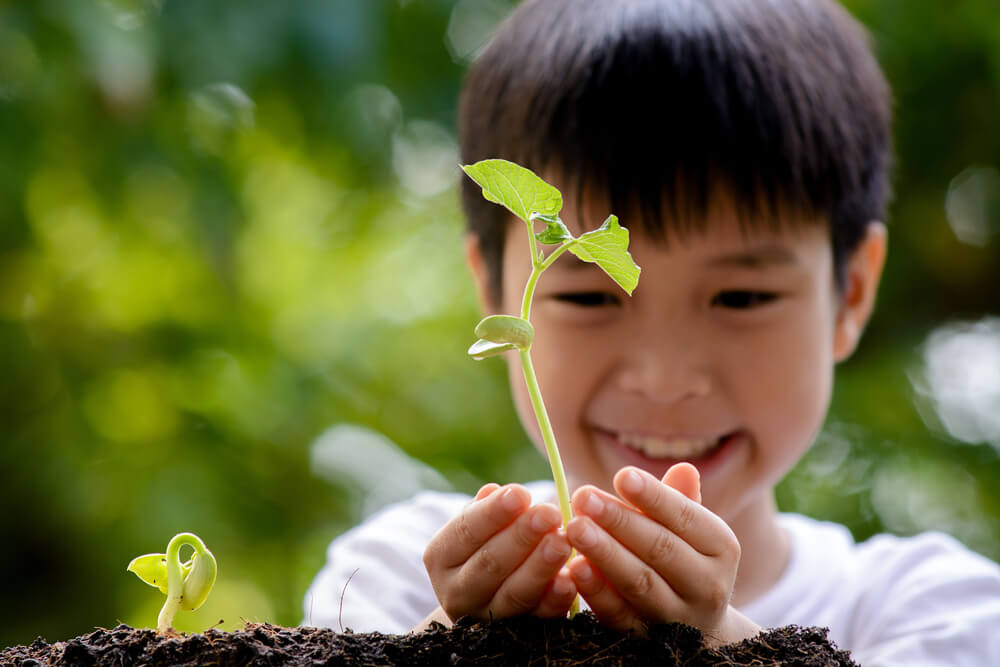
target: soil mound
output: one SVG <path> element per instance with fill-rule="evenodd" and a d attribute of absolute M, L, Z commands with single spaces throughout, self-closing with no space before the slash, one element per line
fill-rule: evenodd
<path fill-rule="evenodd" d="M 154 631 L 121 625 L 111 630 L 101 629 L 67 641 L 49 644 L 40 638 L 28 646 L 15 646 L 0 651 L 0 665 L 31 667 L 42 665 L 67 665 L 119 667 L 173 665 L 258 666 L 381 665 L 436 666 L 535 665 L 548 667 L 678 665 L 689 667 L 747 665 L 824 666 L 855 666 L 848 654 L 832 645 L 825 629 L 790 626 L 769 631 L 753 639 L 714 649 L 705 648 L 698 630 L 678 624 L 652 626 L 648 638 L 626 636 L 600 625 L 590 613 L 581 613 L 572 620 L 562 619 L 543 620 L 527 617 L 481 622 L 463 619 L 450 629 L 436 623 L 424 633 L 400 635 L 344 632 L 308 627 L 292 628 L 252 623 L 233 633 L 211 629 L 202 634 L 158 636 Z"/>

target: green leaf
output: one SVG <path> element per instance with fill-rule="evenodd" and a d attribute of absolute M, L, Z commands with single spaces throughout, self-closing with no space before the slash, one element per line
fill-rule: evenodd
<path fill-rule="evenodd" d="M 160 553 L 139 556 L 133 559 L 127 567 L 127 571 L 132 571 L 144 582 L 151 586 L 156 587 L 164 594 L 168 594 L 168 576 L 166 562 L 166 554 Z M 186 579 L 192 567 L 192 560 L 180 564 L 182 579 Z"/>
<path fill-rule="evenodd" d="M 535 234 L 536 239 L 542 243 L 548 245 L 555 245 L 574 238 L 568 229 L 558 216 L 554 215 L 545 215 L 536 213 L 531 216 L 531 221 L 540 220 L 546 223 L 546 229 L 541 232 Z"/>
<path fill-rule="evenodd" d="M 482 360 L 489 357 L 496 356 L 510 350 L 518 348 L 514 343 L 498 343 L 480 339 L 475 342 L 468 350 L 468 354 L 476 360 Z"/>
<path fill-rule="evenodd" d="M 483 195 L 487 200 L 504 206 L 522 220 L 530 224 L 530 216 L 534 213 L 550 216 L 558 214 L 562 207 L 562 195 L 557 189 L 547 183 L 531 171 L 512 162 L 500 159 L 488 159 L 469 165 L 463 165 L 463 169 L 482 189 Z"/>
<path fill-rule="evenodd" d="M 581 235 L 567 249 L 583 261 L 596 263 L 631 296 L 638 282 L 640 269 L 635 263 L 628 251 L 629 235 L 628 230 L 620 226 L 616 215 L 610 215 L 600 228 Z"/>
<path fill-rule="evenodd" d="M 164 594 L 168 593 L 167 584 L 168 580 L 165 554 L 160 553 L 156 554 L 146 554 L 135 558 L 128 564 L 127 571 L 133 572 L 144 582 L 151 586 L 156 587 Z"/>

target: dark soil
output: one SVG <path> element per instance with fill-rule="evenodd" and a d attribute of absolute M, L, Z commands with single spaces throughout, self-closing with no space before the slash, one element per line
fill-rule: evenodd
<path fill-rule="evenodd" d="M 120 625 L 112 630 L 98 629 L 87 635 L 50 645 L 40 638 L 28 646 L 15 646 L 0 651 L 0 664 L 33 667 L 40 665 L 95 665 L 121 667 L 136 665 L 292 665 L 296 666 L 353 665 L 471 666 L 475 665 L 602 666 L 683 665 L 688 667 L 735 665 L 847 666 L 855 664 L 846 652 L 837 650 L 828 640 L 826 629 L 790 626 L 766 632 L 755 639 L 714 649 L 704 648 L 699 631 L 677 624 L 650 627 L 648 640 L 626 636 L 599 625 L 589 613 L 581 613 L 573 620 L 559 619 L 546 621 L 525 617 L 485 623 L 462 619 L 451 630 L 437 624 L 421 634 L 336 633 L 329 629 L 283 627 L 248 623 L 242 630 L 230 633 L 211 629 L 202 634 L 159 636 L 153 631 Z"/>

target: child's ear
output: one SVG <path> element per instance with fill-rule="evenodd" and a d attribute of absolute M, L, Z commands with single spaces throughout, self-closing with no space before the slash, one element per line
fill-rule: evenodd
<path fill-rule="evenodd" d="M 495 307 L 490 296 L 488 271 L 481 250 L 478 237 L 470 233 L 465 236 L 465 251 L 466 263 L 474 281 L 479 305 L 482 313 L 490 314 L 495 312 Z"/>
<path fill-rule="evenodd" d="M 834 337 L 834 360 L 839 362 L 849 357 L 856 347 L 866 324 L 873 310 L 878 286 L 886 255 L 887 241 L 887 231 L 884 224 L 875 220 L 868 224 L 864 237 L 850 256 L 846 269 L 846 279 L 838 313 Z"/>

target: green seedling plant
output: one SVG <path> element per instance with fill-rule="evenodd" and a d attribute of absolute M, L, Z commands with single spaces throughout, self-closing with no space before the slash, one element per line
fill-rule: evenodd
<path fill-rule="evenodd" d="M 560 191 L 524 167 L 502 159 L 487 159 L 461 168 L 481 187 L 484 198 L 506 208 L 527 225 L 532 268 L 524 290 L 520 316 L 492 315 L 481 320 L 474 330 L 478 339 L 468 350 L 469 355 L 478 360 L 518 349 L 523 375 L 543 440 L 555 484 L 564 529 L 572 517 L 568 486 L 556 440 L 542 397 L 532 363 L 530 352 L 535 330 L 530 322 L 531 303 L 537 282 L 542 273 L 567 251 L 586 262 L 596 263 L 630 296 L 637 285 L 640 271 L 628 251 L 629 234 L 614 214 L 610 215 L 599 228 L 574 237 L 558 215 L 562 208 L 562 196 Z M 535 222 L 545 223 L 545 229 L 535 233 Z M 577 598 L 573 603 L 570 614 L 575 615 L 579 603 Z M 556 246 L 548 254 L 541 246 Z"/>
<path fill-rule="evenodd" d="M 163 634 L 171 630 L 173 620 L 178 610 L 195 610 L 204 603 L 214 584 L 217 573 L 217 561 L 200 538 L 192 533 L 179 533 L 170 540 L 165 553 L 147 554 L 134 558 L 126 569 L 136 574 L 141 580 L 165 594 L 167 599 L 158 616 L 157 632 Z M 180 550 L 185 544 L 195 549 L 190 559 L 182 563 L 180 559 Z"/>

